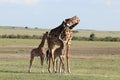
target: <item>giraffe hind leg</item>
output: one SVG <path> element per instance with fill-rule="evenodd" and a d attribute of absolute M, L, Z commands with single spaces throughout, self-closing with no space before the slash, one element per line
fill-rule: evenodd
<path fill-rule="evenodd" d="M 71 45 L 67 44 L 66 54 L 66 58 L 67 68 L 67 72 L 70 73 L 71 73 L 69 61 L 69 54 L 70 46 Z"/>
<path fill-rule="evenodd" d="M 64 55 L 60 56 L 59 55 L 60 60 L 59 71 L 60 73 L 65 71 L 64 61 L 63 56 Z M 62 63 L 62 67 L 61 65 Z M 61 70 L 61 68 L 62 68 L 62 69 Z"/>
<path fill-rule="evenodd" d="M 28 72 L 30 73 L 31 71 L 32 64 L 34 60 L 34 56 L 31 55 L 30 63 Z"/>

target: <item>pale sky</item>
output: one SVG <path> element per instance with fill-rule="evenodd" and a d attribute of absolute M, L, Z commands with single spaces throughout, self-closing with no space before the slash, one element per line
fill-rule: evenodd
<path fill-rule="evenodd" d="M 23 26 L 33 27 L 46 28 L 51 29 L 56 27 L 59 26 L 64 19 L 71 17 L 75 15 L 79 17 L 81 20 L 81 22 L 74 28 L 77 29 L 86 29 L 101 30 L 105 30 L 120 31 L 120 0 L 0 0 L 0 26 Z"/>

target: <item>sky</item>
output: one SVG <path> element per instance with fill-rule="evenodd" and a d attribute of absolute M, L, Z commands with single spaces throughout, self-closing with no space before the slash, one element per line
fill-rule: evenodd
<path fill-rule="evenodd" d="M 89 29 L 96 30 L 115 31 L 120 31 L 120 0 L 0 0 L 0 26 L 21 26 L 26 27 L 24 26 L 33 27 L 44 28 L 51 29 L 56 27 L 60 25 L 64 19 L 69 18 L 75 16 L 75 15 L 79 17 L 81 21 L 80 22 L 75 28 L 76 29 Z"/>

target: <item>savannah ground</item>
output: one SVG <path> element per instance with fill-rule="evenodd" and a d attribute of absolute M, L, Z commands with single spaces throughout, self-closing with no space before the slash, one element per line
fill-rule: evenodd
<path fill-rule="evenodd" d="M 120 78 L 120 42 L 112 42 L 86 41 L 72 41 L 70 55 L 71 74 L 65 73 L 60 74 L 58 73 L 52 73 L 50 74 L 47 70 L 47 65 L 45 61 L 44 65 L 45 71 L 44 73 L 41 72 L 40 61 L 39 63 L 39 58 L 35 58 L 34 64 L 33 64 L 32 68 L 32 72 L 30 73 L 26 72 L 28 71 L 30 53 L 31 49 L 37 47 L 40 42 L 40 40 L 38 39 L 14 39 L 0 38 L 0 80 L 57 80 L 55 79 L 60 80 L 119 80 Z M 23 34 L 23 32 L 27 32 L 22 29 L 17 29 L 21 31 L 17 31 L 14 33 L 12 33 L 16 30 L 11 31 L 11 33 L 15 34 L 20 32 L 23 31 L 21 34 Z M 28 34 L 34 34 L 36 31 L 27 30 L 28 31 L 32 31 Z M 39 32 L 40 35 L 43 32 L 38 31 Z M 2 32 L 6 31 L 8 29 L 6 29 Z M 8 34 L 10 30 L 9 28 L 8 32 Z M 47 47 L 47 45 L 44 46 Z M 37 34 L 39 33 L 35 33 L 36 34 Z"/>
<path fill-rule="evenodd" d="M 0 39 L 0 79 L 3 80 L 34 80 L 32 79 L 39 80 L 80 80 L 119 80 L 120 78 L 120 55 L 120 43 L 118 42 L 100 42 L 76 41 L 72 41 L 71 50 L 70 60 L 71 68 L 72 73 L 70 74 L 66 73 L 62 74 L 56 73 L 58 74 L 52 73 L 48 73 L 47 69 L 47 65 L 45 62 L 45 72 L 43 73 L 41 73 L 39 58 L 36 58 L 32 67 L 32 72 L 30 73 L 27 72 L 29 64 L 29 58 L 31 49 L 35 47 L 39 44 L 40 40 L 38 39 Z"/>

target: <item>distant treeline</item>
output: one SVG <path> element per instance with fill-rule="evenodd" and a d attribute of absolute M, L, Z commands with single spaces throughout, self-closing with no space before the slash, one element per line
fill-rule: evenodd
<path fill-rule="evenodd" d="M 94 33 L 91 33 L 89 37 L 75 37 L 74 35 L 73 40 L 86 41 L 107 41 L 116 42 L 120 41 L 120 38 L 118 37 L 110 37 L 110 36 L 102 38 L 98 37 L 96 37 Z"/>
<path fill-rule="evenodd" d="M 91 34 L 90 37 L 79 37 L 73 36 L 72 40 L 85 41 L 106 41 L 119 42 L 120 41 L 120 37 L 110 37 L 110 36 L 102 38 L 95 37 L 95 34 Z M 0 35 L 0 38 L 4 38 L 15 39 L 13 38 L 22 39 L 42 39 L 42 35 L 21 35 L 17 34 L 19 35 L 8 34 L 10 35 L 6 34 L 2 34 L 4 35 Z"/>
<path fill-rule="evenodd" d="M 0 38 L 6 38 L 13 39 L 11 38 L 24 39 L 42 39 L 42 36 L 40 35 L 18 35 L 20 34 L 16 35 L 10 34 L 9 35 L 5 34 L 1 35 L 0 34 Z"/>

